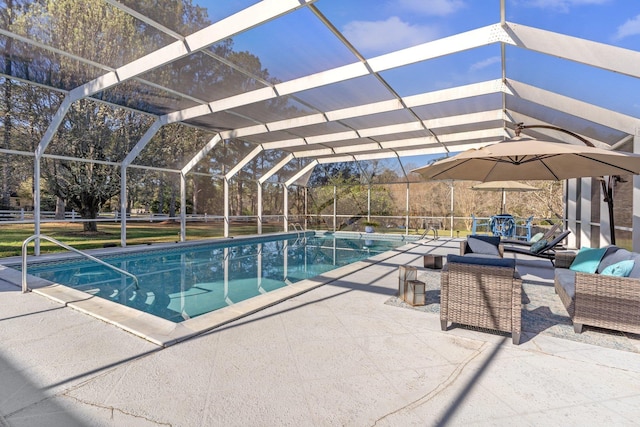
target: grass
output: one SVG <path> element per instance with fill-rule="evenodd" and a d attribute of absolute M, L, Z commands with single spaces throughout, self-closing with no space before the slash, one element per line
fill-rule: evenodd
<path fill-rule="evenodd" d="M 98 224 L 98 233 L 91 234 L 83 232 L 82 223 L 49 222 L 41 224 L 41 234 L 46 235 L 80 250 L 102 248 L 106 245 L 120 246 L 120 223 L 102 222 Z M 127 222 L 127 245 L 174 242 L 179 240 L 180 224 L 176 222 L 149 223 L 145 222 Z M 34 234 L 34 224 L 5 224 L 0 226 L 0 258 L 15 256 L 20 256 L 23 241 Z M 223 237 L 223 224 L 219 222 L 188 222 L 187 227 L 187 240 L 219 238 Z M 257 227 L 255 223 L 236 222 L 230 224 L 230 235 L 242 235 L 257 234 Z M 50 242 L 42 240 L 40 246 L 41 254 L 61 252 L 66 250 Z M 283 231 L 282 224 L 264 224 L 263 233 L 271 233 Z M 375 232 L 404 234 L 404 230 L 395 229 L 391 230 L 381 228 Z M 425 230 L 417 230 L 411 229 L 410 234 L 420 234 Z M 28 245 L 29 254 L 33 253 L 34 242 Z M 450 232 L 442 230 L 441 235 L 448 237 Z M 459 237 L 466 235 L 467 231 L 461 231 Z"/>
<path fill-rule="evenodd" d="M 89 234 L 83 232 L 81 223 L 59 223 L 53 222 L 41 224 L 41 233 L 80 250 L 100 248 L 110 245 L 120 246 L 120 223 L 99 223 L 98 228 L 98 233 Z M 127 245 L 174 242 L 179 240 L 180 223 L 127 223 Z M 35 233 L 33 224 L 8 224 L 0 226 L 0 257 L 21 256 L 22 242 Z M 193 240 L 223 237 L 223 225 L 219 223 L 188 223 L 187 228 L 187 240 Z M 231 224 L 230 235 L 238 235 L 257 234 L 257 228 L 255 224 Z M 52 243 L 43 240 L 40 247 L 42 254 L 65 251 L 64 249 Z M 263 225 L 263 233 L 282 231 L 282 225 Z M 33 253 L 33 243 L 29 243 L 29 253 Z"/>

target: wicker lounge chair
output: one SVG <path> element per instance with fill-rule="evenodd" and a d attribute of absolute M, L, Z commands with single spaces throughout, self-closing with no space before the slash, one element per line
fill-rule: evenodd
<path fill-rule="evenodd" d="M 511 259 L 491 258 L 479 258 L 472 256 L 463 256 L 449 255 L 441 276 L 441 304 L 440 309 L 441 329 L 446 331 L 449 322 L 512 333 L 512 340 L 514 344 L 519 344 L 521 331 L 521 304 L 522 282 L 515 268 L 515 260 Z"/>

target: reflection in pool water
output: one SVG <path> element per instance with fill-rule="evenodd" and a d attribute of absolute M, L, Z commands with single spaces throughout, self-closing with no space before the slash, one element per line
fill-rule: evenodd
<path fill-rule="evenodd" d="M 178 248 L 150 250 L 104 257 L 103 260 L 135 275 L 139 281 L 139 288 L 135 287 L 131 279 L 93 262 L 82 259 L 73 259 L 48 263 L 40 263 L 29 266 L 28 274 L 61 284 L 176 322 L 180 322 L 248 299 L 386 251 L 404 244 L 402 240 L 374 240 L 368 236 L 366 240 L 355 238 L 339 238 L 333 235 L 293 238 L 289 237 L 249 239 L 244 242 L 233 242 L 185 245 Z"/>

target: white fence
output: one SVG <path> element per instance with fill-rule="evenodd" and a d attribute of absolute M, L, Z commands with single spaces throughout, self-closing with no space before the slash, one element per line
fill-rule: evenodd
<path fill-rule="evenodd" d="M 21 209 L 19 210 L 0 210 L 0 221 L 19 222 L 33 222 L 34 218 L 34 214 L 33 211 Z M 81 219 L 81 215 L 73 210 L 64 213 L 64 219 L 73 221 Z M 56 220 L 56 212 L 50 211 L 41 211 L 41 220 Z"/>
<path fill-rule="evenodd" d="M 283 224 L 287 221 L 290 227 L 292 223 L 297 223 L 308 229 L 322 229 L 332 231 L 363 231 L 366 225 L 372 224 L 378 232 L 409 234 L 421 233 L 425 230 L 435 229 L 455 237 L 452 230 L 462 230 L 466 228 L 462 221 L 470 222 L 471 218 L 459 217 L 393 216 L 339 215 L 291 215 L 286 216 L 282 215 L 263 215 L 261 224 Z M 121 218 L 118 212 L 108 212 L 102 213 L 95 219 L 85 219 L 78 213 L 73 210 L 65 213 L 65 220 L 56 218 L 56 213 L 52 211 L 41 211 L 41 222 L 112 222 L 119 223 Z M 22 210 L 0 210 L 0 224 L 28 224 L 34 222 L 33 211 Z M 180 222 L 180 216 L 169 216 L 168 214 L 150 213 L 127 213 L 127 222 L 145 222 L 156 223 L 168 221 Z M 200 222 L 224 225 L 225 219 L 223 215 L 189 214 L 185 217 L 187 222 Z M 229 223 L 242 224 L 259 224 L 259 217 L 255 216 L 229 216 Z M 535 223 L 548 223 L 548 221 L 538 218 Z"/>

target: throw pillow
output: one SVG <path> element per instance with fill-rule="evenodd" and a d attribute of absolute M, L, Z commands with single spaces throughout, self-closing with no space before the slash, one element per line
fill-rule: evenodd
<path fill-rule="evenodd" d="M 607 249 L 608 248 L 589 248 L 585 247 L 580 249 L 576 257 L 569 268 L 574 271 L 586 273 L 595 273 L 599 264 Z"/>
<path fill-rule="evenodd" d="M 636 253 L 634 253 L 632 258 L 629 259 L 634 261 L 634 266 L 628 277 L 635 278 L 640 278 L 640 254 Z"/>
<path fill-rule="evenodd" d="M 609 248 L 601 260 L 598 266 L 596 273 L 601 274 L 604 269 L 609 266 L 617 263 L 623 261 L 631 259 L 633 254 L 629 251 L 622 248 L 618 248 L 614 246 L 609 246 Z"/>
<path fill-rule="evenodd" d="M 530 250 L 531 253 L 536 254 L 538 253 L 546 247 L 548 243 L 546 239 L 541 239 L 531 245 Z"/>
<path fill-rule="evenodd" d="M 500 256 L 499 247 L 490 242 L 470 236 L 467 239 L 467 243 L 472 252 L 478 254 L 484 254 L 489 255 Z"/>
<path fill-rule="evenodd" d="M 601 274 L 604 275 L 614 276 L 621 277 L 628 277 L 633 268 L 635 264 L 633 260 L 625 260 L 609 266 L 604 269 Z"/>
<path fill-rule="evenodd" d="M 533 243 L 538 242 L 544 235 L 544 233 L 536 233 L 530 240 L 530 242 Z"/>

